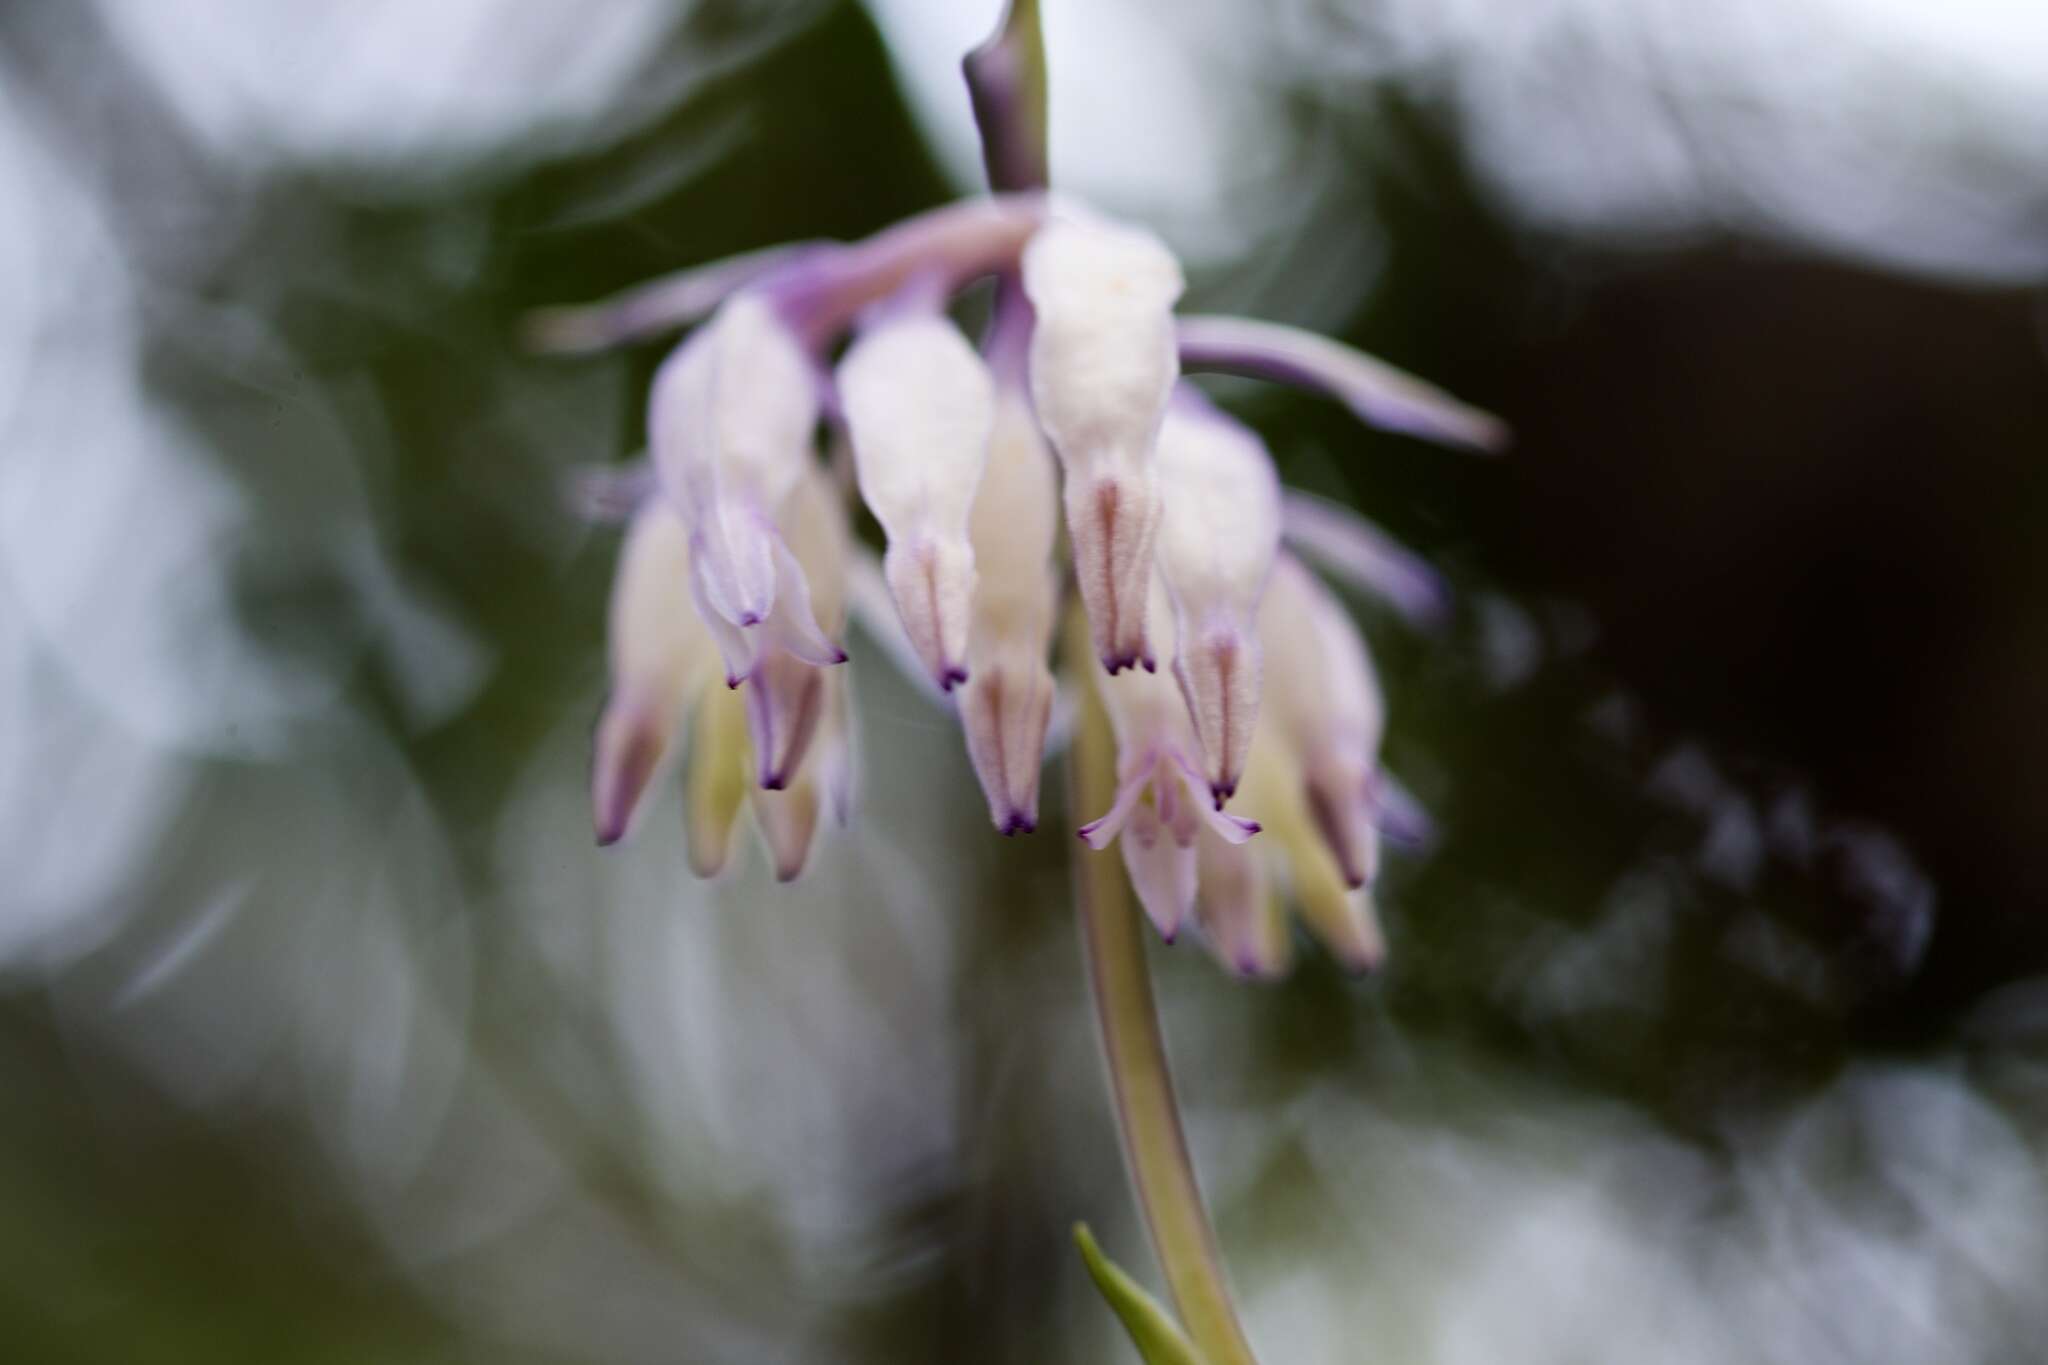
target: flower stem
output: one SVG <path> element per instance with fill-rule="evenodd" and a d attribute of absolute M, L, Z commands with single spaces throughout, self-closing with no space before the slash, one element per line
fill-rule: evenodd
<path fill-rule="evenodd" d="M 1256 1365 L 1254 1356 L 1240 1326 L 1182 1130 L 1145 955 L 1146 947 L 1119 857 L 1082 850 L 1076 865 L 1076 898 L 1112 1092 L 1128 1166 L 1168 1290 L 1191 1339 L 1213 1365 Z M 1115 792 L 1114 741 L 1107 718 L 1092 688 L 1084 687 L 1082 713 L 1069 768 L 1075 811 L 1106 809 Z M 1078 632 L 1070 631 L 1069 657 L 1095 667 L 1085 625 L 1077 612 Z"/>

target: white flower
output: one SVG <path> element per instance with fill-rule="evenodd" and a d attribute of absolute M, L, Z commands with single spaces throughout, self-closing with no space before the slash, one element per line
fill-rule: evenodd
<path fill-rule="evenodd" d="M 1120 839 L 1124 862 L 1140 900 L 1160 934 L 1172 942 L 1196 904 L 1198 838 L 1205 833 L 1230 843 L 1242 843 L 1258 832 L 1260 824 L 1217 810 L 1198 762 L 1199 752 L 1179 689 L 1166 677 L 1134 671 L 1118 676 L 1097 676 L 1097 683 L 1116 735 L 1118 790 L 1111 809 L 1079 830 L 1079 837 L 1097 851 Z M 1155 578 L 1148 598 L 1148 630 L 1163 640 L 1171 640 L 1173 627 L 1164 589 Z"/>
<path fill-rule="evenodd" d="M 593 808 L 598 842 L 609 845 L 626 835 L 647 786 L 672 749 L 675 732 L 687 706 L 710 680 L 713 655 L 710 637 L 694 609 L 688 592 L 689 550 L 687 530 L 669 505 L 652 499 L 639 508 L 627 530 L 610 602 L 608 641 L 611 689 L 597 728 L 593 774 Z"/>
<path fill-rule="evenodd" d="M 1038 317 L 1030 348 L 1031 380 L 1038 418 L 1065 468 L 1064 503 L 1079 586 L 1099 656 L 1110 673 L 1135 665 L 1157 666 L 1147 634 L 1147 604 L 1159 510 L 1154 445 L 1169 394 L 1179 371 L 1172 308 L 1185 286 L 1178 263 L 1164 245 L 1149 233 L 1094 218 L 1069 214 L 1053 218 L 1031 240 L 1022 254 L 1022 282 Z"/>
<path fill-rule="evenodd" d="M 942 313 L 912 308 L 899 308 L 861 334 L 838 367 L 837 382 L 862 496 L 888 537 L 883 569 L 907 635 L 934 681 L 947 692 L 968 677 L 969 624 L 976 583 L 975 554 L 969 539 L 969 520 L 986 459 L 992 422 L 992 385 L 984 362 Z"/>
<path fill-rule="evenodd" d="M 999 389 L 987 468 L 971 515 L 971 537 L 980 570 L 969 636 L 969 678 L 959 700 L 970 755 L 997 829 L 1012 835 L 1035 829 L 1044 740 L 1055 689 L 1046 656 L 1057 618 L 1059 581 L 1052 560 L 1057 530 L 1057 490 L 1054 463 L 1020 389 L 1007 385 Z"/>
<path fill-rule="evenodd" d="M 1378 755 L 1385 724 L 1385 706 L 1380 684 L 1361 635 L 1342 604 L 1301 563 L 1284 554 L 1276 564 L 1258 622 L 1268 662 L 1266 707 L 1276 747 L 1285 750 L 1300 775 L 1310 810 L 1349 886 L 1364 886 L 1376 872 L 1379 839 L 1375 823 L 1380 785 Z"/>
<path fill-rule="evenodd" d="M 1194 388 L 1182 384 L 1171 401 L 1159 436 L 1157 464 L 1164 494 L 1157 562 L 1175 609 L 1177 646 L 1174 665 L 1202 751 L 1208 784 L 1219 806 L 1236 791 L 1259 710 L 1262 664 L 1256 616 L 1280 543 L 1279 480 L 1263 443 L 1248 428 L 1214 408 Z"/>
<path fill-rule="evenodd" d="M 764 299 L 743 292 L 734 296 L 659 367 L 649 399 L 649 443 L 661 487 L 690 529 L 693 591 L 725 654 L 729 679 L 749 673 L 761 633 L 772 637 L 788 651 L 822 666 L 844 658 L 818 627 L 809 610 L 807 585 L 775 526 L 773 512 L 812 464 L 812 439 L 819 412 L 815 371 L 800 341 Z"/>

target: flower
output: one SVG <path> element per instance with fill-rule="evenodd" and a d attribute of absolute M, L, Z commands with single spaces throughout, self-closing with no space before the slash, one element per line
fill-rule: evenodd
<path fill-rule="evenodd" d="M 943 692 L 966 680 L 970 612 L 976 589 L 975 555 L 969 537 L 969 520 L 987 456 L 993 424 L 993 388 L 986 365 L 937 307 L 940 300 L 922 295 L 900 304 L 863 332 L 837 368 L 840 401 L 855 460 L 860 492 L 888 538 L 883 568 L 904 628 L 919 658 Z"/>
<path fill-rule="evenodd" d="M 1156 668 L 1146 629 L 1154 541 L 1160 512 L 1153 452 L 1179 366 L 1171 311 L 1184 286 L 1179 264 L 1153 235 L 1088 215 L 1069 213 L 1054 216 L 1031 240 L 1022 257 L 1022 283 L 1038 318 L 1031 340 L 1030 373 L 1039 420 L 1064 466 L 1064 504 L 1079 588 L 1102 663 L 1112 674 L 1135 664 Z"/>
<path fill-rule="evenodd" d="M 1269 850 L 1203 849 L 1202 921 L 1212 949 L 1227 966 L 1250 976 L 1278 976 L 1287 965 L 1288 941 L 1271 882 L 1284 882 L 1311 928 L 1345 967 L 1360 972 L 1376 967 L 1386 951 L 1369 890 L 1379 864 L 1379 745 L 1384 725 L 1384 701 L 1363 640 L 1341 603 L 1297 559 L 1280 555 L 1258 614 L 1258 632 L 1271 667 L 1264 717 L 1250 749 L 1244 784 L 1246 804 L 1259 812 L 1272 844 Z"/>
<path fill-rule="evenodd" d="M 1195 907 L 1198 880 L 1197 839 L 1204 833 L 1227 844 L 1240 845 L 1260 831 L 1260 824 L 1225 812 L 1212 800 L 1198 760 L 1200 752 L 1183 694 L 1170 680 L 1152 673 L 1133 671 L 1120 675 L 1098 675 L 1096 682 L 1115 734 L 1118 749 L 1116 797 L 1110 809 L 1078 830 L 1080 839 L 1097 852 L 1118 841 L 1135 891 L 1154 925 L 1170 943 Z M 1148 633 L 1155 639 L 1171 639 L 1174 629 L 1163 581 L 1155 574 L 1148 597 Z"/>
<path fill-rule="evenodd" d="M 705 876 L 726 867 L 741 806 L 750 806 L 779 877 L 801 871 L 825 813 L 844 823 L 852 800 L 851 709 L 842 638 L 850 604 L 959 720 L 994 826 L 1007 835 L 1036 829 L 1040 772 L 1058 687 L 1048 659 L 1066 582 L 1074 584 L 1096 659 L 1083 666 L 1111 717 L 1118 753 L 1115 799 L 1078 832 L 1094 851 L 1115 843 L 1149 919 L 1171 940 L 1192 920 L 1231 969 L 1264 977 L 1283 971 L 1290 951 L 1282 892 L 1345 965 L 1364 970 L 1383 953 L 1370 895 L 1383 825 L 1417 822 L 1377 766 L 1384 707 L 1363 640 L 1342 606 L 1283 541 L 1426 623 L 1443 614 L 1445 594 L 1429 567 L 1348 511 L 1283 490 L 1263 442 L 1180 376 L 1183 367 L 1283 380 L 1336 396 L 1368 421 L 1455 444 L 1494 449 L 1504 435 L 1497 421 L 1349 347 L 1272 323 L 1173 315 L 1184 281 L 1172 253 L 1155 235 L 1070 202 L 1014 193 L 934 209 L 854 244 L 814 243 L 716 263 L 538 323 L 542 339 L 580 350 L 698 324 L 657 370 L 648 402 L 649 465 L 592 482 L 589 501 L 629 519 L 611 611 L 612 689 L 598 727 L 592 792 L 600 842 L 622 838 L 689 718 L 685 782 L 690 865 Z M 997 278 L 992 324 L 979 354 L 945 312 L 954 293 L 989 274 Z M 849 534 L 849 481 L 887 540 L 879 576 Z M 834 478 L 819 457 L 820 429 L 850 458 L 851 480 Z M 1056 558 L 1063 520 L 1070 564 Z M 727 689 L 707 685 L 720 659 Z"/>
<path fill-rule="evenodd" d="M 1177 387 L 1159 436 L 1157 464 L 1166 493 L 1156 559 L 1175 611 L 1177 645 L 1173 667 L 1201 748 L 1210 791 L 1219 808 L 1237 789 L 1259 709 L 1263 657 L 1255 621 L 1280 542 L 1279 480 L 1265 447 L 1251 430 L 1216 409 L 1191 384 Z"/>

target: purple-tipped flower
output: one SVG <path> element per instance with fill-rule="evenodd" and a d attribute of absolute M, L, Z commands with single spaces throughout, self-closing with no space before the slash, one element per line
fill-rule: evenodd
<path fill-rule="evenodd" d="M 1179 371 L 1172 310 L 1185 285 L 1174 255 L 1152 234 L 1078 212 L 1053 217 L 1032 239 L 1022 255 L 1023 284 L 1038 318 L 1030 348 L 1031 381 L 1038 417 L 1065 470 L 1064 504 L 1078 583 L 1099 657 L 1111 674 L 1134 665 L 1157 666 L 1147 631 L 1147 604 L 1160 509 L 1154 449 L 1169 394 Z"/>
<path fill-rule="evenodd" d="M 1218 410 L 1185 383 L 1176 390 L 1160 433 L 1157 462 L 1164 498 L 1156 560 L 1174 606 L 1177 646 L 1173 663 L 1202 752 L 1205 776 L 1219 808 L 1236 790 L 1252 740 L 1261 692 L 1262 656 L 1256 618 L 1280 542 L 1280 483 L 1264 445 L 1251 430 Z"/>
<path fill-rule="evenodd" d="M 986 796 L 995 828 L 1008 835 L 1036 829 L 1039 777 L 1055 686 L 1047 658 L 1058 615 L 1059 578 L 1052 562 L 1058 522 L 1057 472 L 1025 393 L 1022 351 L 1003 333 L 1016 319 L 1004 310 L 1025 307 L 1013 293 L 999 306 L 998 333 L 991 339 L 990 362 L 996 381 L 995 409 L 986 467 L 970 520 L 970 534 L 979 571 L 969 634 L 969 678 L 958 699 L 970 757 Z"/>
<path fill-rule="evenodd" d="M 992 386 L 986 365 L 931 299 L 929 307 L 912 303 L 893 309 L 856 339 L 837 370 L 837 381 L 862 496 L 887 535 L 884 572 L 906 633 L 933 680 L 945 692 L 966 680 L 971 611 L 976 587 L 975 554 L 969 538 L 969 520 L 986 461 L 993 419 Z"/>
<path fill-rule="evenodd" d="M 1112 808 L 1077 831 L 1082 841 L 1099 851 L 1118 841 L 1134 887 L 1155 928 L 1171 942 L 1195 907 L 1198 865 L 1197 841 L 1204 835 L 1241 844 L 1259 831 L 1259 823 L 1220 811 L 1213 801 L 1199 763 L 1200 753 L 1180 690 L 1166 677 L 1134 671 L 1118 676 L 1098 676 L 1097 683 L 1116 735 L 1118 788 Z M 1156 578 L 1148 597 L 1148 630 L 1161 640 L 1171 640 L 1173 629 L 1165 591 Z"/>
<path fill-rule="evenodd" d="M 613 588 L 609 617 L 610 693 L 597 727 L 592 778 L 594 817 L 598 842 L 609 845 L 627 834 L 651 779 L 671 753 L 676 731 L 688 706 L 711 677 L 709 634 L 691 607 L 688 593 L 689 547 L 687 530 L 669 506 L 652 500 L 639 509 L 628 528 Z"/>
<path fill-rule="evenodd" d="M 1273 748 L 1285 751 L 1299 775 L 1309 810 L 1348 887 L 1363 887 L 1375 876 L 1378 854 L 1377 824 L 1378 752 L 1385 725 L 1385 701 L 1363 639 L 1345 609 L 1296 559 L 1283 555 L 1275 568 L 1259 623 L 1272 668 L 1267 695 Z"/>

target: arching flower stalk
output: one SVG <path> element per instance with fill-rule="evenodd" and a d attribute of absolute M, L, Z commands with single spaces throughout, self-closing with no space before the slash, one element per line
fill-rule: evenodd
<path fill-rule="evenodd" d="M 1183 371 L 1218 370 L 1294 384 L 1339 399 L 1367 423 L 1456 446 L 1493 451 L 1506 441 L 1499 421 L 1343 344 L 1271 322 L 1175 315 L 1184 279 L 1172 251 L 1153 233 L 1044 192 L 1043 57 L 1034 4 L 1022 0 L 966 65 L 997 194 L 931 209 L 856 243 L 807 242 L 692 268 L 595 304 L 537 314 L 528 334 L 543 349 L 586 352 L 692 328 L 655 374 L 647 406 L 649 462 L 588 481 L 584 501 L 628 522 L 610 614 L 611 691 L 596 731 L 592 800 L 600 843 L 622 839 L 658 775 L 682 754 L 690 866 L 707 877 L 727 866 L 741 807 L 750 807 L 778 877 L 800 873 L 824 814 L 843 825 L 853 804 L 853 743 L 844 634 L 849 604 L 864 615 L 938 702 L 955 709 L 996 830 L 1009 836 L 1037 829 L 1042 764 L 1058 689 L 1049 656 L 1069 591 L 1082 609 L 1063 660 L 1082 713 L 1077 756 L 1083 915 L 1127 1151 L 1174 1299 L 1201 1359 L 1249 1362 L 1181 1141 L 1142 957 L 1107 850 L 1112 842 L 1147 917 L 1169 943 L 1192 923 L 1226 969 L 1251 978 L 1284 975 L 1292 953 L 1288 902 L 1347 969 L 1370 970 L 1386 952 L 1371 900 L 1383 833 L 1414 839 L 1424 821 L 1378 764 L 1385 707 L 1363 638 L 1340 602 L 1282 542 L 1424 625 L 1441 618 L 1448 598 L 1430 567 L 1347 510 L 1283 490 L 1263 442 L 1182 378 Z M 852 537 L 844 483 L 828 475 L 820 440 L 851 453 L 852 481 L 885 537 L 879 576 Z M 993 276 L 993 320 L 978 350 L 947 313 L 960 290 Z M 1125 1303 L 1127 1322 L 1172 1321 Z"/>

